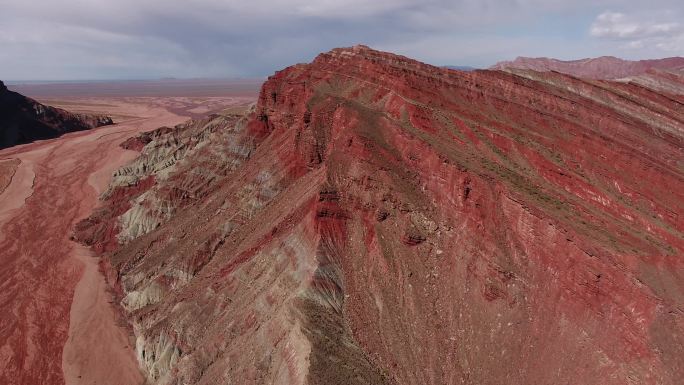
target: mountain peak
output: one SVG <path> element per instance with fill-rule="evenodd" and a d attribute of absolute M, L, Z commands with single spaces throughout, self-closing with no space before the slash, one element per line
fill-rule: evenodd
<path fill-rule="evenodd" d="M 336 48 L 317 56 L 315 60 L 306 67 L 310 69 L 323 68 L 335 71 L 348 70 L 350 66 L 358 68 L 360 74 L 368 75 L 369 71 L 384 72 L 388 71 L 393 73 L 397 71 L 420 72 L 428 76 L 442 76 L 444 69 L 412 59 L 408 57 L 393 53 L 374 49 L 365 45 L 354 45 L 356 46 L 341 48 Z"/>

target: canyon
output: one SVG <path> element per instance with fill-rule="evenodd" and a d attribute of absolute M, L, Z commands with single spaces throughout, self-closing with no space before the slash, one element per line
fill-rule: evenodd
<path fill-rule="evenodd" d="M 108 99 L 107 112 L 118 124 L 0 151 L 0 249 L 3 253 L 0 331 L 0 379 L 3 383 L 250 384 L 679 384 L 684 374 L 684 70 L 679 65 L 586 75 L 545 67 L 460 71 L 428 65 L 409 58 L 360 46 L 323 52 L 310 63 L 294 65 L 269 76 L 249 109 L 250 98 L 188 105 L 189 99 Z"/>

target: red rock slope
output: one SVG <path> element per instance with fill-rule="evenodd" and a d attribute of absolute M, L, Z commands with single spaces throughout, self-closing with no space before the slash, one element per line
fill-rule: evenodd
<path fill-rule="evenodd" d="M 583 80 L 556 73 L 461 72 L 433 67 L 402 57 L 360 46 L 323 53 L 310 64 L 297 65 L 276 73 L 264 85 L 256 108 L 247 119 L 194 122 L 186 131 L 150 133 L 140 159 L 118 174 L 132 176 L 127 183 L 116 181 L 109 193 L 109 204 L 78 228 L 76 236 L 107 251 L 102 265 L 137 338 L 137 357 L 152 383 L 166 384 L 614 384 L 678 384 L 684 376 L 684 113 L 681 100 L 636 84 Z M 189 149 L 170 163 L 162 160 L 184 148 Z"/>
<path fill-rule="evenodd" d="M 569 74 L 580 77 L 594 79 L 616 79 L 640 75 L 645 73 L 650 70 L 663 70 L 684 69 L 684 57 L 674 57 L 661 59 L 633 61 L 625 60 L 614 57 L 604 56 L 604 57 L 565 61 L 548 58 L 537 58 L 519 57 L 512 61 L 506 61 L 498 63 L 491 68 L 495 70 L 524 69 L 542 72 L 549 71 L 554 71 Z"/>
<path fill-rule="evenodd" d="M 632 77 L 625 78 L 620 80 L 635 83 L 647 88 L 666 94 L 671 95 L 680 102 L 684 102 L 684 67 L 679 69 L 667 70 L 656 70 L 652 69 L 642 74 Z"/>

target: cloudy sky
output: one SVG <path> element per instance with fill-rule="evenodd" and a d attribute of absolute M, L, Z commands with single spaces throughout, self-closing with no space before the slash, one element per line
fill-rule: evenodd
<path fill-rule="evenodd" d="M 546 56 L 568 59 L 607 55 L 633 59 L 684 56 L 684 0 L 573 0 L 185 0 L 0 0 L 0 80 L 131 79 L 169 77 L 261 77 L 290 64 L 309 61 L 318 53 L 336 47 L 363 43 L 375 48 L 400 53 L 436 65 L 466 65 L 483 67 L 518 56 Z"/>

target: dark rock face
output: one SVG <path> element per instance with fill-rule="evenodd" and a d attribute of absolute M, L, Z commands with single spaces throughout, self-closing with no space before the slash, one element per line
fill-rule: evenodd
<path fill-rule="evenodd" d="M 622 385 L 626 383 L 678 385 L 684 377 L 684 174 L 681 166 L 684 143 L 684 110 L 678 96 L 633 83 L 581 79 L 554 72 L 451 71 L 360 46 L 320 54 L 312 63 L 297 65 L 276 73 L 264 84 L 255 110 L 243 119 L 218 117 L 152 133 L 130 147 L 145 144 L 140 158 L 121 170 L 97 216 L 78 228 L 76 237 L 105 251 L 101 264 L 136 334 L 138 359 L 151 382 L 163 384 L 539 384 Z M 672 93 L 681 78 L 670 77 Z"/>
<path fill-rule="evenodd" d="M 71 113 L 61 109 L 44 105 L 32 99 L 15 92 L 8 90 L 4 83 L 0 82 L 0 149 L 17 145 L 29 143 L 36 140 L 55 138 L 65 133 L 90 129 L 98 126 L 113 124 L 112 118 L 106 116 L 102 116 Z"/>

